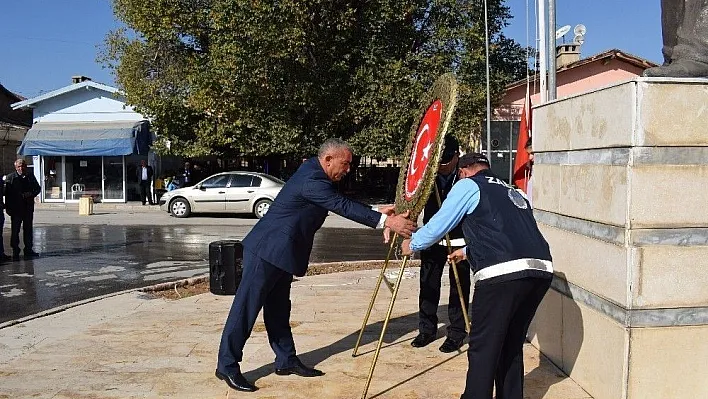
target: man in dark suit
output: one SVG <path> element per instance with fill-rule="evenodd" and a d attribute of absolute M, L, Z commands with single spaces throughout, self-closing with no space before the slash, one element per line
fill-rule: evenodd
<path fill-rule="evenodd" d="M 34 198 L 41 192 L 41 188 L 34 175 L 28 172 L 26 162 L 22 159 L 17 159 L 14 164 L 16 171 L 8 175 L 5 182 L 5 198 L 6 212 L 11 218 L 11 238 L 10 243 L 13 250 L 13 260 L 20 260 L 19 233 L 21 226 L 23 231 L 24 254 L 25 258 L 30 258 L 35 257 L 39 254 L 33 251 L 33 222 Z"/>
<path fill-rule="evenodd" d="M 2 231 L 4 228 L 5 216 L 4 207 L 5 209 L 4 200 L 4 184 L 0 184 L 0 264 L 11 260 L 12 258 L 5 254 L 4 248 L 4 241 L 2 237 Z"/>
<path fill-rule="evenodd" d="M 392 207 L 388 207 L 381 213 L 338 194 L 333 183 L 339 181 L 349 172 L 353 152 L 347 143 L 338 139 L 329 139 L 320 147 L 318 156 L 305 161 L 288 181 L 270 207 L 268 213 L 258 222 L 244 239 L 243 275 L 223 331 L 219 351 L 216 377 L 224 381 L 233 389 L 252 392 L 258 389 L 241 374 L 239 363 L 242 359 L 244 347 L 262 307 L 264 311 L 264 322 L 271 347 L 275 353 L 275 372 L 279 375 L 294 374 L 305 377 L 322 376 L 324 372 L 305 366 L 297 356 L 289 322 L 291 309 L 290 292 L 293 276 L 305 276 L 315 233 L 322 226 L 329 211 L 370 227 L 379 228 L 389 227 L 404 237 L 408 237 L 416 227 L 415 223 L 405 218 L 408 214 L 394 215 Z"/>
<path fill-rule="evenodd" d="M 186 187 L 193 186 L 197 181 L 193 175 L 194 171 L 191 166 L 190 162 L 185 162 L 184 167 L 181 174 L 182 183 L 182 187 Z"/>
<path fill-rule="evenodd" d="M 140 167 L 138 167 L 136 173 L 140 188 L 140 194 L 142 205 L 146 205 L 146 198 L 149 205 L 154 205 L 151 192 L 151 185 L 153 180 L 154 174 L 153 168 L 147 164 L 145 160 L 140 160 Z"/>

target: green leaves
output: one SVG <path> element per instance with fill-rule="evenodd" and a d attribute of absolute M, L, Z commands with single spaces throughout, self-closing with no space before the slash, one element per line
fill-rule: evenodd
<path fill-rule="evenodd" d="M 400 156 L 422 96 L 441 73 L 455 72 L 460 86 L 460 97 L 451 132 L 462 138 L 479 133 L 484 111 L 484 45 L 483 16 L 478 0 L 376 0 L 284 0 L 280 1 L 244 0 L 114 0 L 115 15 L 129 28 L 108 34 L 100 60 L 115 72 L 117 83 L 137 110 L 149 116 L 161 139 L 158 150 L 191 157 L 210 153 L 262 155 L 276 154 L 311 155 L 327 137 L 340 137 L 349 140 L 360 156 Z M 501 0 L 490 0 L 493 47 L 493 93 L 499 97 L 505 84 L 525 73 L 525 53 L 519 45 L 499 34 L 509 15 Z"/>

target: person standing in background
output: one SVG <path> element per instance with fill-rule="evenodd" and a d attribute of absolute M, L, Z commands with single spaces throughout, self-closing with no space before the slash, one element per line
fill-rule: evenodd
<path fill-rule="evenodd" d="M 24 255 L 26 259 L 35 257 L 40 255 L 33 250 L 33 224 L 34 198 L 41 192 L 41 188 L 34 175 L 27 172 L 27 165 L 24 159 L 19 159 L 14 162 L 15 171 L 7 176 L 5 183 L 4 191 L 6 211 L 11 218 L 11 238 L 10 242 L 13 250 L 12 260 L 20 260 L 19 233 L 21 226 L 23 231 Z"/>
<path fill-rule="evenodd" d="M 190 185 L 193 185 L 199 182 L 204 179 L 205 175 L 204 171 L 201 166 L 197 163 L 196 162 L 193 166 L 192 174 L 191 179 L 192 177 L 192 184 Z"/>
<path fill-rule="evenodd" d="M 154 173 L 153 168 L 147 164 L 145 160 L 140 160 L 140 166 L 137 170 L 137 178 L 139 182 L 140 192 L 140 198 L 143 206 L 146 204 L 146 198 L 148 201 L 149 205 L 154 205 L 151 191 L 151 187 L 153 179 Z"/>
<path fill-rule="evenodd" d="M 528 160 L 526 168 L 527 178 L 527 184 L 525 194 L 529 202 L 529 204 L 533 206 L 532 191 L 532 184 L 533 170 L 534 156 L 532 146 L 532 140 L 533 139 L 529 138 L 526 145 L 525 149 L 528 154 Z"/>
<path fill-rule="evenodd" d="M 448 262 L 448 252 L 447 243 L 445 239 L 420 252 L 421 263 L 420 274 L 419 309 L 419 333 L 411 343 L 412 347 L 424 347 L 437 339 L 438 321 L 437 313 L 441 294 L 441 281 L 444 269 Z M 458 292 L 452 264 L 450 264 L 449 275 L 450 284 L 448 306 L 448 318 L 450 323 L 447 329 L 447 337 L 439 349 L 443 353 L 453 352 L 461 348 L 467 335 L 465 324 L 465 319 Z M 457 179 L 457 167 L 459 156 L 459 144 L 453 135 L 446 135 L 444 149 L 441 155 L 440 162 L 436 176 L 434 190 L 438 190 L 440 197 L 440 201 L 444 201 Z M 465 306 L 468 309 L 471 282 L 470 277 L 470 265 L 464 260 L 456 264 Z M 433 192 L 425 205 L 423 219 L 425 225 L 439 210 L 438 198 Z M 449 232 L 451 240 L 451 248 L 456 249 L 465 246 L 462 229 L 459 225 Z"/>
<path fill-rule="evenodd" d="M 184 163 L 184 168 L 181 175 L 182 178 L 182 182 L 181 187 L 188 187 L 194 185 L 196 181 L 195 180 L 193 174 L 193 170 L 189 161 Z"/>
<path fill-rule="evenodd" d="M 0 263 L 4 263 L 11 260 L 12 258 L 5 254 L 4 247 L 4 241 L 2 237 L 3 228 L 4 228 L 5 217 L 4 208 L 5 208 L 4 201 L 4 184 L 0 184 Z"/>

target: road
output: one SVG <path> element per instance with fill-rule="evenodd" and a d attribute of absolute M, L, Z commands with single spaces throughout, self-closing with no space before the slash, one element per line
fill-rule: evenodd
<path fill-rule="evenodd" d="M 137 211 L 113 210 L 82 217 L 69 210 L 38 209 L 35 214 L 35 250 L 41 253 L 40 258 L 0 264 L 0 323 L 30 315 L 59 306 L 110 293 L 208 274 L 208 242 L 224 239 L 242 239 L 257 220 L 245 217 L 204 216 L 185 219 L 176 219 L 154 209 Z M 381 242 L 380 231 L 368 228 L 334 215 L 329 217 L 324 226 L 316 235 L 311 262 L 322 262 L 384 259 L 387 249 Z M 7 253 L 9 253 L 9 223 L 6 223 L 3 236 Z"/>

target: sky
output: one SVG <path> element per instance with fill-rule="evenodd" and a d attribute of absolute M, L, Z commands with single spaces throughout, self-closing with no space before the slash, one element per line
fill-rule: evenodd
<path fill-rule="evenodd" d="M 114 85 L 114 79 L 109 71 L 96 62 L 98 51 L 107 33 L 121 26 L 112 13 L 111 0 L 0 0 L 0 84 L 12 91 L 28 98 L 71 84 L 71 76 L 84 75 L 102 83 Z M 584 24 L 587 28 L 585 42 L 581 48 L 582 56 L 587 57 L 614 48 L 657 62 L 661 62 L 660 0 L 557 0 L 557 26 Z M 516 40 L 523 46 L 527 45 L 526 23 L 527 0 L 506 0 L 513 16 L 505 30 L 506 35 Z M 529 14 L 529 45 L 536 47 L 534 29 L 534 9 L 533 0 L 528 0 Z M 566 42 L 571 42 L 573 38 L 572 30 L 566 37 Z"/>

